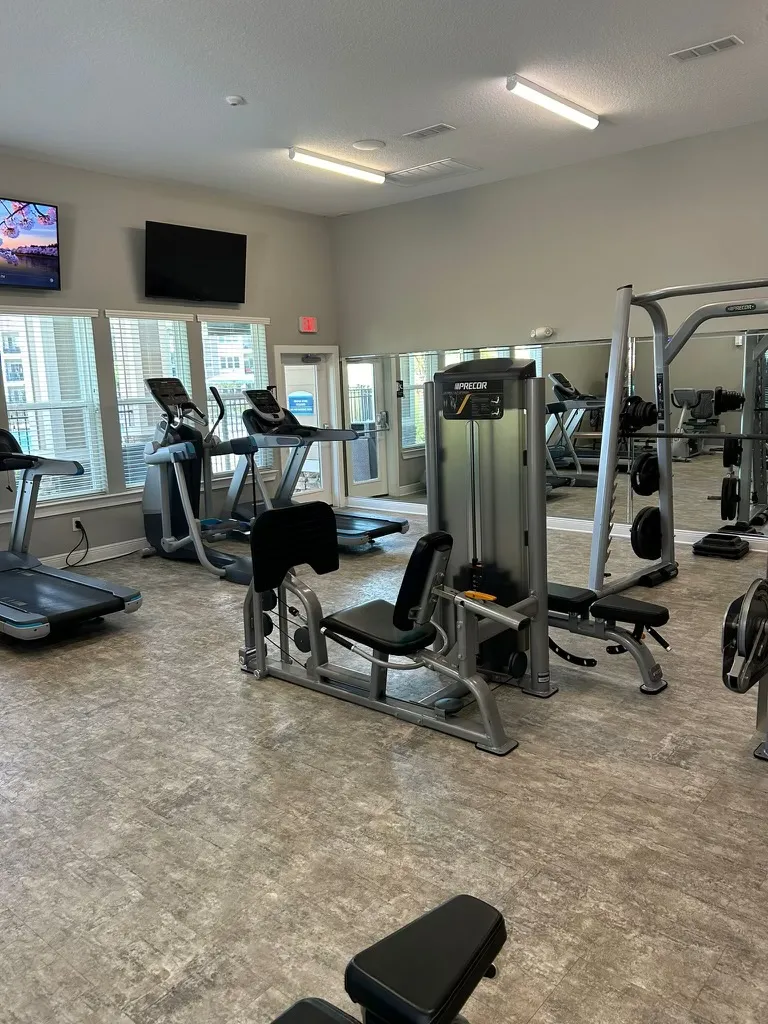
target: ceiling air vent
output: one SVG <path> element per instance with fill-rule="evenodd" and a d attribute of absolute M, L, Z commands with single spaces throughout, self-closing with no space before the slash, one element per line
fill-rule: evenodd
<path fill-rule="evenodd" d="M 681 62 L 685 62 L 690 60 L 715 54 L 744 44 L 740 38 L 734 35 L 725 37 L 701 44 L 669 54 L 669 56 Z"/>
<path fill-rule="evenodd" d="M 407 133 L 401 136 L 403 139 L 418 140 L 423 140 L 448 132 L 455 131 L 456 128 L 446 123 L 440 123 Z"/>
<path fill-rule="evenodd" d="M 390 173 L 386 176 L 388 181 L 402 186 L 414 186 L 440 179 L 478 171 L 479 168 L 464 164 L 450 157 L 437 161 Z"/>

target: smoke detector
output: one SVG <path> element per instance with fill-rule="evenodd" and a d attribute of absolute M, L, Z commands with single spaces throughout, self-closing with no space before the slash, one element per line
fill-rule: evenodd
<path fill-rule="evenodd" d="M 669 56 L 681 62 L 686 62 L 690 60 L 715 54 L 744 44 L 743 40 L 734 35 L 731 35 L 700 44 L 684 49 L 670 53 Z"/>

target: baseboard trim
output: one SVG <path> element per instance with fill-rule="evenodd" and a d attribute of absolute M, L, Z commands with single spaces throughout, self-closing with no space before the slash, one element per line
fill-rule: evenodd
<path fill-rule="evenodd" d="M 392 497 L 401 497 L 405 495 L 419 493 L 425 491 L 425 485 L 419 481 L 408 485 L 403 485 L 398 489 L 398 493 Z"/>
<path fill-rule="evenodd" d="M 141 550 L 147 545 L 147 540 L 143 537 L 135 539 L 91 548 L 87 556 L 79 565 L 87 565 L 109 560 L 131 554 Z M 43 564 L 56 568 L 68 568 L 66 564 L 67 553 L 41 558 Z M 72 559 L 76 561 L 78 557 L 77 552 L 72 555 Z M 77 565 L 69 567 L 76 569 Z"/>
<path fill-rule="evenodd" d="M 393 513 L 416 516 L 427 516 L 427 505 L 413 502 L 399 502 L 395 499 L 367 498 L 348 498 L 346 500 L 346 507 L 385 513 Z"/>

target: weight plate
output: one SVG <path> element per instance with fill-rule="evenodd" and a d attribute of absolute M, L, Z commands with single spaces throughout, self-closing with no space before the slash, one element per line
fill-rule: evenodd
<path fill-rule="evenodd" d="M 725 614 L 722 627 L 721 648 L 723 658 L 722 667 L 722 679 L 724 684 L 730 690 L 729 677 L 737 651 L 737 638 L 739 618 L 745 595 L 741 595 L 731 602 Z"/>
<path fill-rule="evenodd" d="M 660 557 L 662 545 L 661 516 L 659 508 L 651 505 L 640 510 L 634 519 L 631 530 L 631 542 L 632 548 L 637 557 L 647 560 L 654 560 Z"/>
<path fill-rule="evenodd" d="M 765 579 L 759 578 L 752 583 L 744 596 L 742 607 L 739 615 L 736 640 L 737 652 L 745 658 L 751 650 L 757 636 L 758 631 L 763 622 L 768 618 L 768 585 Z"/>
<path fill-rule="evenodd" d="M 724 440 L 723 457 L 723 464 L 724 468 L 738 467 L 741 463 L 742 451 L 742 444 L 740 440 L 735 438 L 728 438 Z"/>
<path fill-rule="evenodd" d="M 739 495 L 739 483 L 737 478 L 732 476 L 728 476 L 723 478 L 721 489 L 720 514 L 723 521 L 730 521 L 735 519 L 738 513 Z"/>
<path fill-rule="evenodd" d="M 655 452 L 647 451 L 637 456 L 633 462 L 630 473 L 630 480 L 633 492 L 642 496 L 650 496 L 658 491 L 660 482 L 658 458 Z"/>

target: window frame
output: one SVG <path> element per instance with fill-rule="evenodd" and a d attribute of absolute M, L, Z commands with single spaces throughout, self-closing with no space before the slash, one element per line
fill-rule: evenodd
<path fill-rule="evenodd" d="M 86 471 L 78 477 L 43 477 L 38 495 L 38 506 L 49 507 L 68 502 L 103 500 L 109 493 L 109 469 L 104 436 L 101 383 L 96 355 L 96 335 L 94 324 L 99 310 L 64 309 L 37 307 L 1 307 L 0 318 L 18 318 L 18 329 L 12 332 L 0 326 L 3 348 L 12 340 L 18 350 L 12 353 L 11 365 L 18 363 L 23 367 L 20 379 L 6 377 L 8 361 L 3 357 L 0 379 L 6 414 L 5 425 L 18 439 L 23 449 L 37 453 L 46 458 L 79 462 Z M 79 395 L 68 398 L 74 379 L 79 383 Z M 24 401 L 17 401 L 12 391 L 24 392 Z M 29 374 L 24 369 L 26 358 Z"/>
<path fill-rule="evenodd" d="M 199 314 L 201 353 L 205 381 L 207 407 L 212 424 L 218 413 L 211 398 L 209 388 L 211 384 L 219 389 L 228 415 L 216 433 L 223 439 L 242 436 L 242 422 L 239 415 L 247 408 L 247 400 L 237 397 L 237 392 L 247 389 L 266 388 L 269 383 L 271 368 L 270 349 L 267 334 L 270 319 L 257 317 L 231 317 Z M 238 455 L 215 457 L 212 461 L 212 478 L 217 481 L 231 476 L 239 459 Z M 274 449 L 261 449 L 257 454 L 257 464 L 262 471 L 269 473 L 276 467 Z M 221 353 L 221 344 L 235 346 L 244 341 L 252 346 L 249 351 Z M 221 378 L 228 374 L 238 374 L 242 388 L 226 387 L 233 382 Z M 226 333 L 216 334 L 217 325 L 224 332 L 232 332 L 228 339 Z M 234 328 L 246 328 L 240 336 Z M 236 415 L 239 429 L 235 428 Z"/>
<path fill-rule="evenodd" d="M 121 455 L 120 467 L 124 490 L 139 493 L 143 490 L 146 474 L 140 480 L 129 477 L 130 445 L 147 444 L 154 432 L 154 425 L 140 432 L 147 436 L 131 439 L 128 432 L 136 427 L 135 408 L 140 407 L 153 411 L 147 418 L 158 422 L 162 414 L 147 391 L 142 374 L 142 394 L 121 394 L 121 375 L 127 379 L 131 373 L 128 362 L 136 359 L 135 353 L 128 353 L 128 343 L 133 342 L 132 333 L 136 330 L 140 346 L 146 340 L 141 338 L 140 324 L 154 324 L 158 333 L 157 355 L 161 365 L 172 348 L 165 349 L 159 332 L 173 324 L 173 349 L 179 343 L 180 351 L 175 353 L 176 367 L 162 366 L 162 374 L 179 376 L 191 394 L 192 388 L 192 360 L 188 324 L 193 321 L 191 316 L 160 312 L 153 314 L 106 310 L 116 397 L 117 436 Z M 117 325 L 117 331 L 113 331 L 113 324 Z M 125 331 L 125 339 L 119 337 Z"/>

